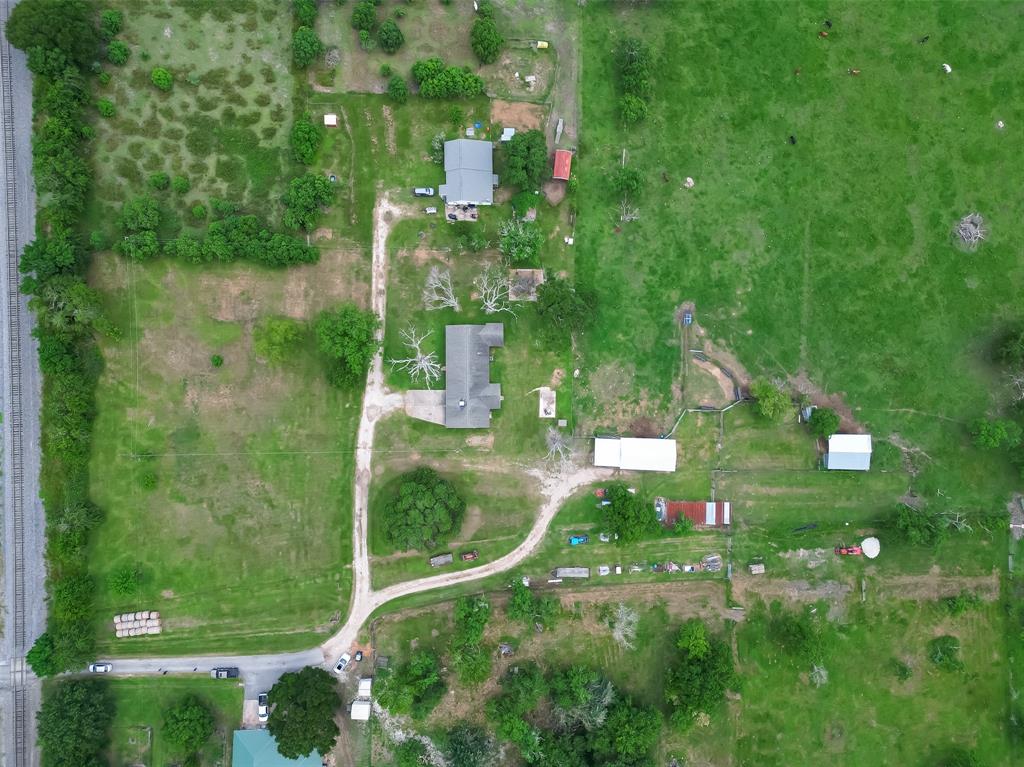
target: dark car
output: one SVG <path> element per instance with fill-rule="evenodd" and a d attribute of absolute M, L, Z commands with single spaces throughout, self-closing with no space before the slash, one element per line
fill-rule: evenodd
<path fill-rule="evenodd" d="M 238 678 L 240 673 L 239 669 L 236 667 L 219 667 L 211 670 L 211 678 L 220 679 L 225 679 Z"/>
<path fill-rule="evenodd" d="M 364 655 L 363 651 L 359 650 L 357 650 L 354 656 L 354 660 L 357 662 L 361 662 L 363 659 Z"/>

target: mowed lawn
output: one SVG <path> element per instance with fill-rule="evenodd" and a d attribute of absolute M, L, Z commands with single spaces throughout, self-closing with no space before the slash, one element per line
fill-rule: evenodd
<path fill-rule="evenodd" d="M 824 391 L 843 393 L 856 418 L 878 437 L 896 433 L 926 453 L 915 487 L 930 498 L 940 489 L 958 503 L 989 511 L 1001 507 L 1015 479 L 1007 467 L 970 447 L 964 423 L 991 410 L 1003 384 L 986 363 L 985 352 L 997 330 L 1019 317 L 1018 298 L 1024 279 L 1018 252 L 1024 225 L 1019 169 L 1020 126 L 1024 120 L 1019 79 L 1019 7 L 1009 3 L 901 3 L 694 2 L 642 4 L 590 3 L 583 11 L 583 78 L 585 142 L 574 168 L 581 181 L 576 273 L 599 293 L 593 326 L 580 343 L 586 362 L 577 399 L 581 410 L 606 414 L 610 397 L 631 401 L 636 416 L 672 415 L 672 389 L 680 368 L 674 312 L 683 301 L 696 301 L 696 317 L 715 342 L 732 351 L 748 369 L 784 379 L 804 372 Z M 640 126 L 622 127 L 616 108 L 618 93 L 611 52 L 626 35 L 642 37 L 656 56 L 650 118 Z M 623 157 L 644 175 L 639 221 L 622 224 L 607 178 Z M 964 253 L 950 242 L 953 224 L 972 210 L 984 214 L 991 235 L 974 254 Z M 627 376 L 614 391 L 605 384 L 624 368 Z M 827 38 L 818 37 L 826 17 L 833 23 Z M 682 188 L 687 175 L 695 179 L 694 189 Z"/>
<path fill-rule="evenodd" d="M 123 610 L 160 610 L 165 632 L 159 637 L 114 642 L 107 620 L 102 621 L 101 645 L 113 653 L 268 650 L 309 646 L 346 611 L 350 584 L 353 445 L 361 392 L 339 391 L 328 386 L 309 330 L 281 364 L 272 365 L 255 357 L 252 330 L 261 317 L 281 314 L 304 320 L 360 291 L 365 297 L 365 263 L 361 252 L 325 251 L 319 264 L 279 272 L 243 265 L 198 268 L 164 261 L 138 265 L 108 254 L 97 258 L 93 275 L 122 338 L 103 341 L 105 367 L 97 393 L 98 411 L 91 476 L 93 497 L 105 514 L 91 559 L 102 589 L 99 604 L 104 620 Z M 137 593 L 120 597 L 106 586 L 113 571 L 137 563 L 143 575 Z M 223 357 L 222 367 L 213 366 L 212 355 Z"/>
<path fill-rule="evenodd" d="M 200 764 L 204 767 L 230 764 L 232 733 L 240 723 L 243 693 L 241 686 L 207 678 L 184 679 L 161 678 L 157 679 L 111 679 L 109 684 L 116 703 L 116 714 L 112 728 L 111 763 L 115 765 L 142 765 L 146 767 L 171 767 L 180 763 L 182 755 L 176 752 L 163 736 L 164 711 L 187 696 L 197 696 L 215 713 L 216 730 L 201 753 Z"/>

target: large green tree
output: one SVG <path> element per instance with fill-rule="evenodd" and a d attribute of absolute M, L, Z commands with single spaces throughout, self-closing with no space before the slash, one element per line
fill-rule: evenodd
<path fill-rule="evenodd" d="M 282 221 L 287 228 L 309 230 L 313 228 L 322 209 L 331 203 L 335 195 L 335 187 L 324 174 L 309 172 L 291 180 L 288 190 L 282 199 L 287 208 Z"/>
<path fill-rule="evenodd" d="M 99 34 L 94 20 L 95 6 L 83 0 L 23 0 L 12 8 L 6 27 L 6 35 L 11 44 L 24 51 L 34 48 L 59 50 L 70 60 L 81 67 L 93 62 L 99 42 Z"/>
<path fill-rule="evenodd" d="M 194 695 L 188 695 L 172 705 L 164 711 L 164 721 L 163 736 L 174 748 L 179 753 L 186 756 L 198 752 L 214 733 L 215 721 L 213 713 L 203 700 Z"/>
<path fill-rule="evenodd" d="M 309 114 L 305 113 L 294 122 L 290 136 L 290 143 L 293 157 L 296 161 L 306 165 L 311 165 L 322 141 L 323 135 L 323 128 L 319 123 L 314 123 Z"/>
<path fill-rule="evenodd" d="M 257 356 L 273 363 L 280 363 L 301 343 L 304 327 L 299 321 L 283 316 L 269 316 L 261 319 L 253 330 L 253 348 Z"/>
<path fill-rule="evenodd" d="M 643 538 L 657 534 L 660 528 L 653 505 L 640 493 L 631 493 L 623 482 L 613 482 L 607 488 L 605 498 L 611 502 L 603 508 L 603 523 L 605 530 L 618 535 L 617 543 L 621 545 L 635 542 Z"/>
<path fill-rule="evenodd" d="M 293 34 L 292 46 L 293 60 L 294 64 L 302 70 L 308 67 L 325 51 L 325 46 L 310 26 L 300 26 Z"/>
<path fill-rule="evenodd" d="M 597 764 L 630 766 L 653 764 L 650 754 L 657 742 L 661 729 L 661 716 L 655 708 L 635 706 L 630 699 L 617 701 L 610 709 L 604 725 L 592 735 L 592 747 Z"/>
<path fill-rule="evenodd" d="M 37 721 L 37 733 L 44 767 L 107 767 L 105 752 L 108 746 L 115 707 L 113 698 L 105 681 L 92 679 L 73 679 L 58 682 L 45 690 Z"/>
<path fill-rule="evenodd" d="M 429 467 L 421 467 L 400 477 L 396 484 L 396 492 L 384 507 L 381 521 L 388 540 L 401 550 L 427 548 L 443 544 L 459 529 L 465 510 L 465 503 L 451 483 Z"/>
<path fill-rule="evenodd" d="M 677 637 L 676 644 L 678 654 L 675 662 L 669 669 L 666 677 L 664 691 L 666 701 L 673 709 L 673 722 L 682 727 L 688 726 L 697 713 L 709 711 L 723 700 L 726 690 L 733 684 L 735 677 L 731 648 L 725 641 L 709 633 L 705 624 L 699 620 L 693 619 L 683 624 Z"/>
<path fill-rule="evenodd" d="M 517 132 L 506 145 L 506 168 L 503 180 L 510 185 L 533 189 L 539 187 L 546 173 L 548 160 L 546 140 L 542 131 L 534 129 L 529 131 Z"/>
<path fill-rule="evenodd" d="M 752 381 L 750 385 L 750 394 L 756 401 L 758 412 L 766 418 L 776 421 L 782 421 L 792 410 L 792 403 L 790 398 L 779 385 L 763 377 Z"/>
<path fill-rule="evenodd" d="M 504 46 L 505 42 L 493 18 L 477 17 L 472 26 L 470 36 L 471 48 L 482 64 L 490 64 L 497 60 Z"/>
<path fill-rule="evenodd" d="M 274 707 L 274 716 L 268 721 L 267 728 L 276 741 L 278 750 L 282 756 L 291 759 L 307 756 L 315 750 L 322 755 L 331 752 L 340 731 L 334 719 L 335 714 L 341 703 L 334 678 L 321 668 L 307 667 L 299 671 L 284 674 L 269 692 L 269 703 Z"/>
<path fill-rule="evenodd" d="M 814 409 L 808 421 L 808 425 L 811 432 L 814 436 L 827 439 L 838 431 L 840 424 L 840 418 L 837 412 L 829 408 L 818 407 Z"/>
<path fill-rule="evenodd" d="M 542 321 L 542 334 L 550 344 L 563 343 L 585 329 L 594 313 L 595 297 L 591 294 L 576 287 L 566 279 L 549 272 L 545 276 L 545 282 L 538 286 L 536 308 L 538 315 Z"/>
<path fill-rule="evenodd" d="M 379 345 L 376 335 L 380 323 L 373 313 L 359 308 L 352 304 L 343 304 L 338 309 L 321 312 L 316 321 L 314 328 L 319 349 L 328 359 L 328 379 L 334 386 L 347 387 L 359 384 L 364 378 Z"/>

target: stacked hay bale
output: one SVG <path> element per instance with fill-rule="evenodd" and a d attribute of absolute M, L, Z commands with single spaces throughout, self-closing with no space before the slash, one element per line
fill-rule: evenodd
<path fill-rule="evenodd" d="M 160 613 L 156 611 L 140 611 L 114 615 L 115 638 L 121 638 L 160 634 L 162 629 Z"/>

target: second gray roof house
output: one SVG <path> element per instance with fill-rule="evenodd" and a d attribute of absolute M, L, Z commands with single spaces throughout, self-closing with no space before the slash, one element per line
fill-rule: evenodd
<path fill-rule="evenodd" d="M 448 205 L 493 205 L 493 190 L 498 184 L 498 177 L 493 172 L 493 144 L 487 141 L 464 139 L 456 139 L 444 143 L 444 166 L 446 174 L 446 183 L 439 187 L 439 195 Z"/>
<path fill-rule="evenodd" d="M 445 417 L 444 423 L 447 428 L 485 428 L 490 426 L 491 411 L 500 408 L 502 398 L 500 384 L 490 382 L 490 356 L 492 347 L 503 347 L 503 323 L 488 323 L 483 325 L 446 325 L 446 371 L 446 382 L 444 407 Z"/>

